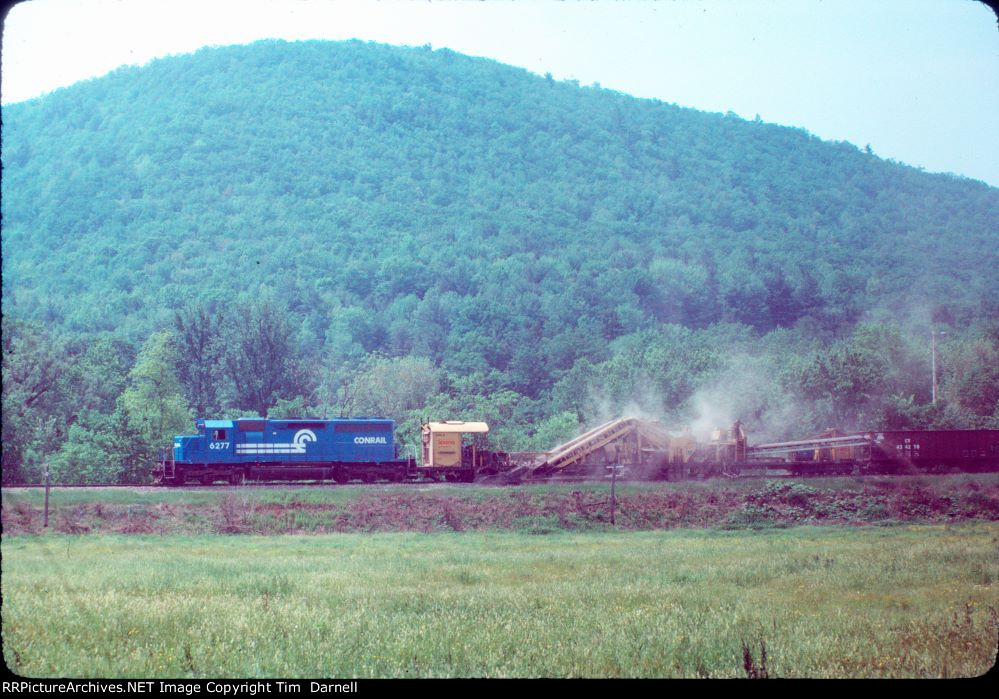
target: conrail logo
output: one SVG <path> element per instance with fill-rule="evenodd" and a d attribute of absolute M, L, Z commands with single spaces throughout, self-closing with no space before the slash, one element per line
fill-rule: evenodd
<path fill-rule="evenodd" d="M 258 443 L 237 444 L 236 449 L 237 455 L 261 454 L 306 454 L 306 443 L 317 441 L 315 433 L 308 429 L 303 429 L 296 432 L 291 443 L 272 443 L 268 444 Z"/>
<path fill-rule="evenodd" d="M 355 437 L 353 440 L 355 444 L 387 444 L 386 437 Z"/>

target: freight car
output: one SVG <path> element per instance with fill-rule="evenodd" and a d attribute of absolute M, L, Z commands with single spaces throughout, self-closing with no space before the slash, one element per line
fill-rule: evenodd
<path fill-rule="evenodd" d="M 864 473 L 884 473 L 929 472 L 954 470 L 964 472 L 982 472 L 999 469 L 999 430 L 896 430 L 867 432 L 863 435 L 869 440 L 870 446 L 855 455 Z"/>

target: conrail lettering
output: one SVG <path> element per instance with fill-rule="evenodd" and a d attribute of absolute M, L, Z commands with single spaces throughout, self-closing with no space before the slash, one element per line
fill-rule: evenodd
<path fill-rule="evenodd" d="M 355 444 L 387 444 L 386 437 L 355 437 L 353 440 Z"/>

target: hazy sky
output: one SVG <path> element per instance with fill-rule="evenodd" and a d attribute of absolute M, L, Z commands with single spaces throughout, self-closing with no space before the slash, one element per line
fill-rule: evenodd
<path fill-rule="evenodd" d="M 30 0 L 11 9 L 3 34 L 2 102 L 17 102 L 127 64 L 141 64 L 160 56 L 191 52 L 202 46 L 246 43 L 263 38 L 363 39 L 393 44 L 445 46 L 464 54 L 486 57 L 560 79 L 570 78 L 631 94 L 716 112 L 732 111 L 745 118 L 802 127 L 827 140 L 847 140 L 861 147 L 869 144 L 877 154 L 936 172 L 952 172 L 999 185 L 999 32 L 991 9 L 973 0 L 721 0 L 553 2 L 546 0 L 417 2 L 354 0 Z"/>

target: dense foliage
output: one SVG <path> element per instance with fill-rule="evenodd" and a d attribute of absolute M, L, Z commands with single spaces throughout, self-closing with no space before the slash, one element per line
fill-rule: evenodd
<path fill-rule="evenodd" d="M 696 111 L 548 78 L 451 52 L 348 43 L 270 41 L 163 59 L 3 108 L 4 480 L 36 477 L 42 465 L 84 478 L 137 478 L 140 464 L 192 415 L 388 413 L 403 422 L 400 438 L 411 438 L 418 417 L 490 419 L 497 445 L 542 450 L 585 424 L 630 408 L 682 421 L 743 419 L 759 434 L 790 436 L 830 426 L 999 426 L 999 191 L 978 182 L 919 172 L 844 143 L 825 143 L 803 131 Z M 940 338 L 942 401 L 930 406 L 930 325 L 949 332 Z"/>

